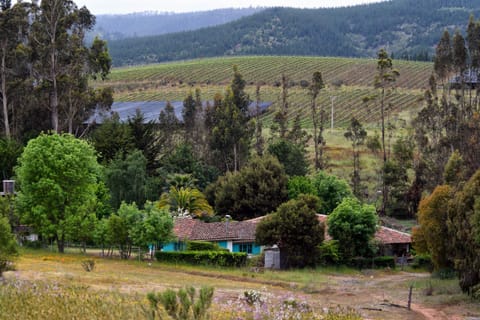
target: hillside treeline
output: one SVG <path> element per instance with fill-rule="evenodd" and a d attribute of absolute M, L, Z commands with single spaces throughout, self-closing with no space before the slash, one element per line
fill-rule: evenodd
<path fill-rule="evenodd" d="M 227 23 L 263 10 L 263 8 L 255 8 L 251 7 L 249 8 L 234 9 L 236 8 L 184 13 L 160 13 L 144 12 L 127 14 L 97 15 L 97 19 L 95 27 L 89 35 L 93 39 L 95 35 L 99 36 L 108 41 L 122 39 L 130 37 L 139 37 L 172 33 L 193 30 Z"/>
<path fill-rule="evenodd" d="M 165 35 L 133 38 L 110 42 L 109 46 L 115 66 L 141 64 L 206 57 L 233 55 L 307 55 L 357 57 L 374 57 L 379 48 L 384 47 L 397 58 L 417 60 L 430 60 L 434 53 L 434 46 L 438 36 L 446 27 L 453 32 L 456 28 L 466 30 L 463 21 L 467 21 L 470 13 L 480 15 L 480 6 L 476 1 L 452 0 L 428 0 L 419 2 L 411 0 L 397 0 L 352 7 L 329 9 L 310 9 L 272 8 L 224 25 L 199 30 Z"/>

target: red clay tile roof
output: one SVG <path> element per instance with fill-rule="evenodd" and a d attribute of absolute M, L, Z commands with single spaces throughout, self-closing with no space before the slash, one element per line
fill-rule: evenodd
<path fill-rule="evenodd" d="M 215 241 L 230 240 L 236 242 L 249 242 L 254 241 L 256 226 L 263 218 L 263 217 L 253 219 L 239 222 L 233 221 L 228 222 L 228 227 L 226 222 L 222 222 L 206 223 L 199 220 L 188 218 L 178 218 L 175 220 L 174 231 L 175 235 L 180 239 L 196 240 Z M 411 243 L 411 235 L 386 227 L 379 227 L 375 235 L 375 239 L 382 244 L 402 244 Z M 318 220 L 326 224 L 327 216 L 318 214 Z M 325 240 L 332 240 L 325 227 Z"/>
<path fill-rule="evenodd" d="M 401 232 L 400 231 L 385 227 L 381 226 L 377 231 L 375 237 L 380 243 L 387 244 L 405 244 L 410 243 L 412 242 L 411 235 L 407 233 Z"/>
<path fill-rule="evenodd" d="M 188 218 L 176 218 L 174 226 L 174 233 L 179 239 L 198 240 L 212 241 L 231 240 L 236 242 L 243 241 L 254 241 L 255 235 L 256 223 L 247 221 L 238 222 L 234 221 L 227 222 L 220 222 L 206 223 L 199 220 Z"/>

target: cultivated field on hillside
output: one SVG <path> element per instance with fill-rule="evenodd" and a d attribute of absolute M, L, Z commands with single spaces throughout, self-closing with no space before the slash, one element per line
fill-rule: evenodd
<path fill-rule="evenodd" d="M 231 67 L 236 64 L 247 83 L 247 91 L 254 100 L 256 84 L 262 84 L 260 93 L 262 101 L 273 101 L 272 111 L 279 107 L 281 99 L 280 83 L 282 74 L 286 75 L 291 86 L 289 90 L 289 111 L 292 117 L 300 112 L 305 127 L 310 127 L 311 122 L 308 116 L 310 101 L 305 83 L 310 80 L 314 71 L 321 71 L 327 87 L 320 94 L 319 103 L 325 107 L 330 118 L 333 104 L 335 125 L 345 127 L 353 115 L 366 125 L 377 127 L 380 116 L 378 100 L 365 103 L 363 98 L 373 96 L 378 93 L 373 87 L 376 70 L 376 59 L 327 58 L 323 57 L 285 57 L 259 56 L 203 59 L 181 62 L 114 69 L 108 82 L 97 85 L 109 85 L 115 88 L 115 101 L 182 101 L 191 90 L 200 87 L 203 100 L 211 100 L 216 93 L 222 93 L 231 80 L 233 72 Z M 394 66 L 399 70 L 401 75 L 396 82 L 396 88 L 389 100 L 389 115 L 396 120 L 398 113 L 418 109 L 423 93 L 423 89 L 428 82 L 432 67 L 432 63 L 398 61 L 394 61 Z M 264 116 L 268 125 L 273 112 L 269 112 Z"/>
<path fill-rule="evenodd" d="M 126 261 L 96 258 L 96 268 L 91 272 L 86 272 L 80 264 L 87 256 L 74 254 L 58 254 L 45 251 L 30 251 L 23 254 L 17 263 L 17 270 L 6 273 L 4 287 L 0 287 L 0 319 L 8 319 L 10 312 L 23 315 L 23 319 L 53 319 L 55 315 L 64 314 L 88 316 L 84 312 L 90 312 L 90 318 L 103 319 L 127 319 L 129 314 L 141 319 L 148 318 L 144 308 L 148 306 L 145 296 L 149 292 L 159 292 L 169 288 L 176 289 L 191 285 L 198 287 L 215 285 L 214 301 L 211 310 L 212 319 L 231 319 L 226 313 L 242 308 L 244 292 L 253 289 L 269 301 L 268 307 L 287 299 L 308 303 L 316 312 L 323 312 L 325 308 L 350 307 L 367 319 L 462 319 L 466 316 L 480 316 L 480 309 L 465 296 L 460 293 L 456 280 L 446 280 L 430 279 L 429 274 L 387 270 L 319 269 L 313 270 L 251 272 L 250 268 L 232 269 L 219 269 L 170 265 L 146 261 Z M 413 307 L 411 311 L 406 309 L 409 285 L 414 285 L 413 296 Z M 13 287 L 5 286 L 13 283 Z"/>

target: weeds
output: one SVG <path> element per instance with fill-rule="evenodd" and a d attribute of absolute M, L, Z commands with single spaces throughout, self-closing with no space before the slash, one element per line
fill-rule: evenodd
<path fill-rule="evenodd" d="M 88 260 L 83 260 L 81 263 L 82 266 L 85 271 L 90 272 L 94 270 L 95 268 L 95 260 L 91 259 L 86 259 Z"/>
<path fill-rule="evenodd" d="M 157 314 L 161 320 L 161 311 L 158 306 L 162 305 L 166 312 L 172 319 L 179 320 L 199 320 L 206 319 L 208 310 L 212 303 L 213 295 L 214 291 L 213 287 L 202 287 L 198 293 L 198 298 L 196 295 L 196 289 L 192 287 L 186 287 L 188 288 L 179 289 L 177 293 L 173 289 L 168 289 L 161 293 L 150 293 L 146 296 L 149 301 L 154 319 Z"/>

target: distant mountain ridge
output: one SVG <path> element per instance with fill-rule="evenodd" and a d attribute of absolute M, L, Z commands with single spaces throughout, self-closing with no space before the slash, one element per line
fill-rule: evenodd
<path fill-rule="evenodd" d="M 264 8 L 251 7 L 238 9 L 233 8 L 185 13 L 170 13 L 146 12 L 127 14 L 101 15 L 96 15 L 96 24 L 94 30 L 88 35 L 92 38 L 97 35 L 106 40 L 117 40 L 132 37 L 139 37 L 165 34 L 198 29 L 211 26 L 221 25 L 264 10 Z"/>
<path fill-rule="evenodd" d="M 453 33 L 455 29 L 465 30 L 470 13 L 480 18 L 480 0 L 393 0 L 379 3 L 340 8 L 314 9 L 274 8 L 266 9 L 249 16 L 221 25 L 192 31 L 154 36 L 132 38 L 109 42 L 110 51 L 115 66 L 142 64 L 207 57 L 239 55 L 295 55 L 318 56 L 368 57 L 374 57 L 379 48 L 384 47 L 397 58 L 417 60 L 427 60 L 431 58 L 434 48 L 445 28 Z"/>

